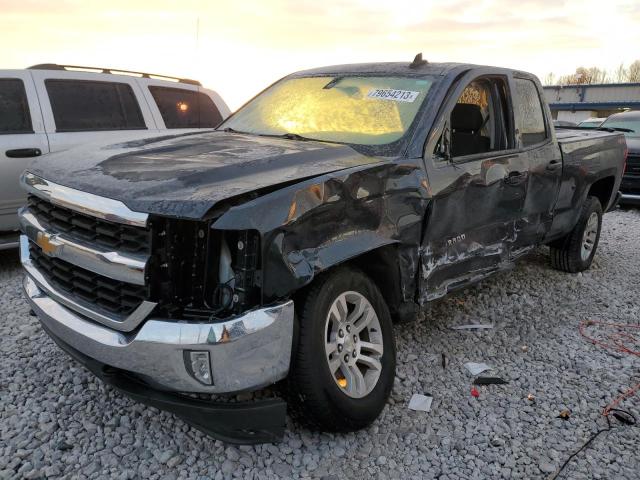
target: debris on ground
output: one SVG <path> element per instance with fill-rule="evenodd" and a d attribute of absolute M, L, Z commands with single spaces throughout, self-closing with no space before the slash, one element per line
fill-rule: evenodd
<path fill-rule="evenodd" d="M 474 387 L 472 387 L 471 391 L 471 395 L 476 398 L 479 398 L 480 394 L 480 392 Z"/>
<path fill-rule="evenodd" d="M 441 364 L 443 369 L 446 368 L 446 357 L 444 353 L 442 353 L 441 356 Z"/>
<path fill-rule="evenodd" d="M 521 347 L 521 351 L 525 353 L 528 352 L 528 346 L 526 345 L 522 345 Z"/>
<path fill-rule="evenodd" d="M 432 400 L 433 402 L 433 397 L 429 395 L 417 394 L 413 394 L 409 402 L 408 408 L 412 410 L 418 411 L 429 412 L 431 408 Z"/>
<path fill-rule="evenodd" d="M 535 401 L 535 396 L 533 394 L 529 393 L 527 396 L 527 400 L 531 401 L 531 402 Z"/>
<path fill-rule="evenodd" d="M 497 385 L 508 384 L 508 381 L 505 380 L 499 377 L 478 377 L 473 381 L 474 385 Z"/>
<path fill-rule="evenodd" d="M 566 421 L 567 420 L 569 420 L 571 413 L 571 411 L 567 409 L 565 409 L 561 411 L 557 417 L 558 418 L 560 418 Z"/>
<path fill-rule="evenodd" d="M 495 328 L 493 324 L 469 324 L 465 325 L 461 325 L 449 327 L 452 329 L 455 330 L 474 330 L 491 329 Z"/>
<path fill-rule="evenodd" d="M 470 373 L 470 374 L 474 376 L 478 375 L 483 372 L 491 369 L 491 367 L 485 363 L 466 362 L 464 366 Z"/>

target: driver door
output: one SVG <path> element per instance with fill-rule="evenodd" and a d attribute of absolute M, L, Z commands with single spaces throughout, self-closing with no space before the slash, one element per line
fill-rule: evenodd
<path fill-rule="evenodd" d="M 437 141 L 428 142 L 425 152 L 425 161 L 431 164 L 428 169 L 432 198 L 427 225 L 422 241 L 421 298 L 423 302 L 443 296 L 449 291 L 463 287 L 509 265 L 511 245 L 516 237 L 516 221 L 521 217 L 527 182 L 527 163 L 519 156 L 515 146 L 511 111 L 509 107 L 508 80 L 503 76 L 468 76 L 460 82 L 444 106 L 444 112 L 436 123 L 440 128 L 432 138 Z"/>

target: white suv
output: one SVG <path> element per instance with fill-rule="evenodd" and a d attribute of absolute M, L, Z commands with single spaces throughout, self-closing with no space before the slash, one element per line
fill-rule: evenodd
<path fill-rule="evenodd" d="M 24 70 L 0 70 L 0 250 L 17 246 L 18 208 L 25 203 L 25 195 L 17 180 L 28 165 L 31 158 L 67 149 L 86 142 L 111 140 L 115 143 L 131 139 L 187 132 L 216 126 L 229 115 L 229 108 L 216 92 L 204 88 L 196 81 L 137 72 L 98 68 L 44 64 Z"/>

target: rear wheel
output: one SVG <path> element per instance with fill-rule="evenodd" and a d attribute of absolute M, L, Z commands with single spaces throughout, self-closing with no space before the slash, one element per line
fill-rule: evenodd
<path fill-rule="evenodd" d="M 598 199 L 594 197 L 588 197 L 583 206 L 577 223 L 573 230 L 565 237 L 553 243 L 550 248 L 552 266 L 557 269 L 572 273 L 583 271 L 590 267 L 596 252 L 600 236 L 602 221 L 602 207 Z"/>
<path fill-rule="evenodd" d="M 290 379 L 294 411 L 302 421 L 322 430 L 337 431 L 352 431 L 369 425 L 381 412 L 392 388 L 395 372 L 395 348 L 391 321 L 388 309 L 376 285 L 359 270 L 341 268 L 320 277 L 297 305 L 299 327 L 297 347 L 294 357 Z"/>

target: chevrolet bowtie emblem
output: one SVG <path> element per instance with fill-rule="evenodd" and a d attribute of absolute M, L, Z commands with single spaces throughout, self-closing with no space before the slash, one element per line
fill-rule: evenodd
<path fill-rule="evenodd" d="M 58 249 L 59 245 L 55 240 L 55 236 L 42 232 L 38 232 L 37 236 L 36 243 L 42 250 L 45 254 L 49 256 L 53 256 Z"/>

